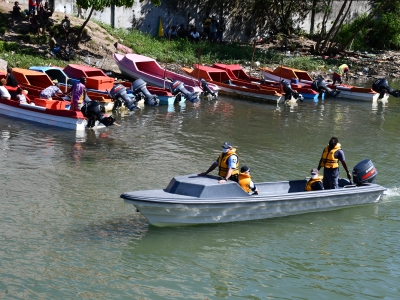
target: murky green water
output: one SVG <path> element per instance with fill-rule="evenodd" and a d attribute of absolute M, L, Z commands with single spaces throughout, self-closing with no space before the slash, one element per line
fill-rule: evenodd
<path fill-rule="evenodd" d="M 328 100 L 316 103 L 306 101 L 294 107 L 268 105 L 221 97 L 216 101 L 184 106 L 150 108 L 132 115 L 126 113 L 116 116 L 121 126 L 77 136 L 72 132 L 7 118 L 0 116 L 0 157 L 1 161 L 0 200 L 0 298 L 9 299 L 358 299 L 399 299 L 400 260 L 399 256 L 400 200 L 398 159 L 400 155 L 399 144 L 400 99 L 391 98 L 387 105 L 356 102 L 348 100 Z M 165 188 L 172 176 L 205 171 L 218 155 L 222 143 L 227 140 L 237 146 L 242 164 L 251 165 L 254 181 L 262 181 L 304 178 L 312 168 L 317 166 L 322 150 L 331 136 L 338 136 L 350 168 L 363 159 L 370 157 L 378 170 L 377 182 L 388 188 L 388 194 L 380 204 L 328 212 L 249 222 L 176 228 L 157 228 L 152 226 L 129 205 L 119 198 L 120 193 L 133 190 Z"/>

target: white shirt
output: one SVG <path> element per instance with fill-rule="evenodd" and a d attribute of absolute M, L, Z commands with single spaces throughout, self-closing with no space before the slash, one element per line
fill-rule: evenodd
<path fill-rule="evenodd" d="M 196 31 L 195 33 L 193 32 L 191 32 L 192 37 L 195 38 L 199 38 L 200 35 L 199 32 Z"/>
<path fill-rule="evenodd" d="M 11 96 L 7 89 L 3 86 L 0 86 L 0 94 L 2 99 L 10 98 L 11 100 Z"/>

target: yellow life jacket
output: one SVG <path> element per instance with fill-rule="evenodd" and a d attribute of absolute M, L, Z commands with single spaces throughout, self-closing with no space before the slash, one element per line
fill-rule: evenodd
<path fill-rule="evenodd" d="M 239 184 L 243 189 L 245 191 L 248 193 L 250 193 L 251 190 L 250 185 L 251 179 L 250 174 L 243 173 L 239 173 L 238 178 L 239 178 L 238 182 Z"/>
<path fill-rule="evenodd" d="M 211 19 L 207 17 L 203 22 L 203 28 L 210 28 L 211 26 Z"/>
<path fill-rule="evenodd" d="M 235 175 L 239 173 L 238 167 L 239 165 L 239 158 L 235 152 L 236 152 L 236 148 L 232 148 L 232 150 L 231 150 L 226 153 L 221 153 L 221 154 L 218 159 L 219 172 L 218 175 L 222 177 L 224 177 L 226 176 L 229 169 L 227 163 L 229 157 L 233 155 L 236 155 L 238 159 L 237 164 L 236 162 L 236 167 L 233 171 L 231 175 Z"/>
<path fill-rule="evenodd" d="M 337 143 L 335 147 L 331 150 L 328 153 L 329 145 L 326 146 L 322 155 L 322 159 L 320 167 L 329 168 L 338 168 L 339 166 L 339 160 L 336 158 L 334 156 L 336 152 L 337 151 L 341 149 L 341 144 L 339 143 Z"/>
<path fill-rule="evenodd" d="M 307 182 L 305 187 L 305 191 L 312 191 L 312 185 L 317 182 L 322 182 L 323 176 L 319 175 L 318 176 L 318 177 L 314 179 L 310 178 L 308 182 Z"/>

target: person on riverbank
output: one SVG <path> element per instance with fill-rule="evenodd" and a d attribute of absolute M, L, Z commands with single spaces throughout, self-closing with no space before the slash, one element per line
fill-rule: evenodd
<path fill-rule="evenodd" d="M 372 85 L 372 90 L 380 94 L 378 98 L 378 99 L 382 99 L 385 95 L 387 93 L 395 97 L 400 97 L 400 91 L 398 90 L 393 90 L 388 84 L 388 83 L 387 79 L 383 78 L 378 78 Z"/>
<path fill-rule="evenodd" d="M 254 195 L 258 195 L 258 190 L 256 186 L 253 182 L 250 175 L 250 171 L 251 169 L 247 166 L 242 166 L 240 172 L 238 175 L 238 182 L 239 184 L 242 188 L 245 191 L 249 194 Z"/>
<path fill-rule="evenodd" d="M 80 82 L 75 83 L 68 91 L 67 94 L 72 93 L 70 110 L 75 111 L 80 111 L 83 101 L 87 96 L 86 86 L 86 77 L 81 77 Z"/>
<path fill-rule="evenodd" d="M 238 178 L 239 170 L 238 171 L 239 161 L 237 153 L 236 155 L 236 150 L 229 142 L 225 142 L 222 146 L 222 152 L 216 161 L 211 165 L 207 171 L 199 174 L 199 176 L 206 175 L 212 171 L 217 167 L 219 167 L 219 171 L 218 174 L 221 178 L 218 183 L 223 183 L 229 180 L 233 181 L 238 182 Z"/>
<path fill-rule="evenodd" d="M 61 28 L 64 34 L 65 39 L 67 42 L 70 32 L 71 34 L 71 24 L 68 16 L 66 14 L 65 16 L 61 23 Z"/>
<path fill-rule="evenodd" d="M 338 189 L 339 167 L 339 161 L 340 161 L 346 172 L 348 180 L 351 180 L 351 175 L 349 171 L 345 160 L 345 156 L 337 137 L 332 137 L 329 141 L 328 145 L 324 148 L 317 170 L 319 171 L 323 166 L 324 170 L 323 179 L 323 183 L 324 189 Z"/>
<path fill-rule="evenodd" d="M 348 79 L 348 74 L 350 67 L 350 66 L 346 64 L 343 64 L 338 67 L 337 72 L 336 70 L 333 74 L 332 80 L 333 78 L 333 84 L 336 84 L 337 81 L 340 84 L 344 83 L 343 82 L 343 76 L 347 77 L 346 78 L 347 81 Z"/>
<path fill-rule="evenodd" d="M 52 100 L 52 97 L 55 96 L 62 96 L 64 95 L 62 91 L 60 90 L 59 85 L 60 87 L 59 83 L 55 83 L 55 84 L 48 87 L 42 90 L 39 95 L 40 98 L 45 99 Z"/>
<path fill-rule="evenodd" d="M 202 24 L 203 26 L 203 34 L 205 34 L 206 35 L 208 40 L 210 40 L 211 34 L 211 19 L 208 14 L 203 20 Z"/>
<path fill-rule="evenodd" d="M 309 180 L 307 182 L 305 187 L 305 191 L 311 191 L 324 190 L 323 181 L 322 183 L 323 177 L 324 176 L 321 176 L 316 168 L 315 168 L 311 170 L 311 176 Z"/>

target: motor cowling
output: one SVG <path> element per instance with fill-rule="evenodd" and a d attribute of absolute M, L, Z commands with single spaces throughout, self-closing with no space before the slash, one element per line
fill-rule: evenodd
<path fill-rule="evenodd" d="M 186 99 L 193 103 L 195 103 L 199 101 L 198 94 L 194 92 L 192 93 L 191 93 L 185 88 L 183 83 L 181 81 L 177 80 L 176 80 L 171 83 L 169 88 L 170 88 L 171 93 L 176 96 L 177 95 L 180 93 L 184 95 Z"/>
<path fill-rule="evenodd" d="M 213 96 L 215 98 L 216 98 L 216 94 L 212 91 L 208 85 L 208 83 L 202 78 L 200 80 L 202 90 L 203 88 L 203 93 L 206 97 L 209 94 Z"/>
<path fill-rule="evenodd" d="M 114 105 L 113 110 L 119 107 L 122 103 L 131 111 L 132 111 L 140 109 L 136 106 L 135 101 L 131 99 L 128 95 L 126 91 L 126 87 L 121 84 L 117 84 L 119 85 L 114 86 L 109 93 L 111 98 L 116 102 Z"/>
<path fill-rule="evenodd" d="M 324 94 L 324 96 L 337 97 L 340 93 L 340 91 L 336 89 L 334 90 L 330 89 L 327 85 L 325 81 L 322 77 L 318 77 L 311 85 L 311 89 L 322 94 Z"/>
<path fill-rule="evenodd" d="M 151 106 L 158 106 L 159 104 L 159 100 L 157 96 L 155 95 L 153 95 L 148 91 L 146 86 L 147 86 L 146 82 L 139 78 L 133 82 L 131 87 L 132 91 L 132 92 L 135 96 L 140 93 L 142 93 L 144 95 L 145 103 L 149 104 Z"/>
<path fill-rule="evenodd" d="M 91 101 L 85 102 L 81 109 L 82 114 L 88 119 L 88 124 L 86 125 L 90 128 L 95 126 L 96 121 L 98 121 L 106 126 L 110 126 L 115 124 L 114 123 L 115 119 L 111 116 L 107 116 L 102 113 L 102 109 L 100 104 L 97 100 L 93 100 Z"/>
<path fill-rule="evenodd" d="M 291 86 L 290 83 L 284 80 L 281 80 L 281 83 L 283 87 L 283 90 L 285 94 L 285 100 L 291 100 L 292 98 L 292 97 L 297 100 L 303 101 L 304 97 L 300 94 L 294 91 Z"/>
<path fill-rule="evenodd" d="M 375 167 L 370 159 L 365 159 L 357 164 L 353 169 L 352 174 L 354 184 L 358 185 L 358 186 L 363 184 L 366 183 L 374 183 L 376 177 L 378 173 Z"/>

